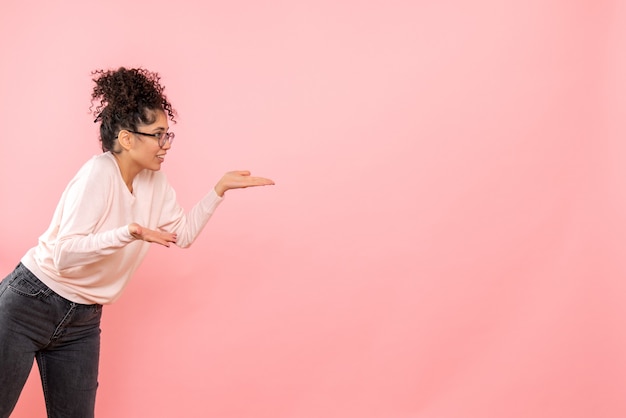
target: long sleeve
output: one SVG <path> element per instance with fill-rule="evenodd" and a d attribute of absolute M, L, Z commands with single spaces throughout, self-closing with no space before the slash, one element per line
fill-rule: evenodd
<path fill-rule="evenodd" d="M 84 167 L 67 187 L 58 206 L 54 217 L 53 230 L 48 233 L 49 238 L 54 232 L 55 239 L 51 248 L 53 262 L 57 271 L 62 274 L 69 269 L 96 263 L 135 240 L 128 230 L 124 214 L 125 208 L 123 190 L 119 190 L 117 173 L 102 165 L 92 164 Z"/>
<path fill-rule="evenodd" d="M 215 210 L 223 200 L 223 197 L 219 197 L 213 189 L 202 199 L 187 213 L 178 205 L 174 189 L 168 185 L 165 193 L 164 206 L 159 224 L 160 228 L 177 233 L 177 240 L 176 245 L 182 248 L 187 248 L 193 243 L 207 223 Z"/>
<path fill-rule="evenodd" d="M 107 304 L 116 300 L 144 258 L 152 244 L 136 239 L 130 234 L 127 226 L 134 222 L 149 229 L 162 229 L 177 233 L 177 244 L 181 247 L 187 247 L 197 238 L 222 199 L 212 190 L 187 213 L 177 203 L 176 194 L 161 171 L 143 170 L 134 178 L 132 195 L 123 181 L 115 158 L 108 152 L 90 159 L 69 183 L 60 200 L 49 227 L 39 240 L 38 245 L 27 252 L 22 261 L 34 274 L 56 293 L 74 302 Z"/>

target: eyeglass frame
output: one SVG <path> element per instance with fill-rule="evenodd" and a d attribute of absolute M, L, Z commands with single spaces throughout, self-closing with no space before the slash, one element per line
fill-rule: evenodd
<path fill-rule="evenodd" d="M 135 131 L 127 130 L 128 132 L 141 135 L 152 137 L 157 140 L 158 145 L 162 149 L 168 141 L 171 146 L 175 137 L 175 133 L 170 131 L 161 133 L 155 133 L 153 134 Z"/>

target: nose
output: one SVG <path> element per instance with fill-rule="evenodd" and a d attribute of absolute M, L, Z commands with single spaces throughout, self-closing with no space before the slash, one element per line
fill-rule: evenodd
<path fill-rule="evenodd" d="M 170 139 L 166 139 L 165 143 L 161 148 L 164 150 L 168 150 L 172 147 Z"/>

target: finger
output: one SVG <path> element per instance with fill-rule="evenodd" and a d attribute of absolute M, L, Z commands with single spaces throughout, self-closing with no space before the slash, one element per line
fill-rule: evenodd
<path fill-rule="evenodd" d="M 259 177 L 252 177 L 248 179 L 256 185 L 271 185 L 275 184 L 273 180 L 267 178 Z"/>
<path fill-rule="evenodd" d="M 156 232 L 158 232 L 160 238 L 165 241 L 174 242 L 177 240 L 177 234 L 175 233 L 171 233 L 165 230 L 161 229 L 160 229 Z"/>
<path fill-rule="evenodd" d="M 152 244 L 156 244 L 168 247 L 170 246 L 170 243 L 165 240 L 157 238 L 152 238 L 148 240 L 145 241 Z"/>
<path fill-rule="evenodd" d="M 161 244 L 167 247 L 169 247 L 171 243 L 175 243 L 176 242 L 176 238 L 172 236 L 167 236 L 157 241 Z"/>
<path fill-rule="evenodd" d="M 170 237 L 165 237 L 157 239 L 153 240 L 161 244 L 165 244 L 174 243 L 176 242 L 176 238 Z"/>

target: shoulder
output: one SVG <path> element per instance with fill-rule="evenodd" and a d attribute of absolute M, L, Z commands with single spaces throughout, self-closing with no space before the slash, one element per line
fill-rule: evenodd
<path fill-rule="evenodd" d="M 79 172 L 98 170 L 99 171 L 112 171 L 116 168 L 116 164 L 113 156 L 108 152 L 101 154 L 93 156 L 86 161 L 85 161 L 79 170 Z"/>
<path fill-rule="evenodd" d="M 109 152 L 98 155 L 96 155 L 87 160 L 77 172 L 71 183 L 87 184 L 107 182 L 110 182 L 114 180 L 119 170 L 113 156 Z"/>
<path fill-rule="evenodd" d="M 115 172 L 120 171 L 114 157 L 110 152 L 105 152 L 105 153 L 98 155 L 93 156 L 90 160 L 87 161 L 85 165 L 90 165 L 93 170 L 101 172 Z"/>

